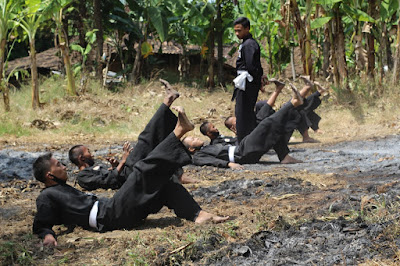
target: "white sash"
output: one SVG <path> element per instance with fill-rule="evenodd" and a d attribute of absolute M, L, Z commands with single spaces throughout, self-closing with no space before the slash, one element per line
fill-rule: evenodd
<path fill-rule="evenodd" d="M 90 212 L 89 219 L 89 225 L 93 228 L 98 229 L 97 225 L 97 221 L 98 205 L 98 201 L 96 201 L 93 206 Z"/>
<path fill-rule="evenodd" d="M 250 75 L 248 71 L 244 70 L 241 70 L 237 71 L 238 76 L 233 80 L 235 87 L 241 90 L 245 91 L 246 87 L 246 79 L 250 82 L 254 81 L 253 80 L 253 77 Z"/>
<path fill-rule="evenodd" d="M 230 162 L 235 163 L 234 156 L 235 151 L 236 147 L 237 146 L 230 146 L 228 151 L 229 159 Z"/>

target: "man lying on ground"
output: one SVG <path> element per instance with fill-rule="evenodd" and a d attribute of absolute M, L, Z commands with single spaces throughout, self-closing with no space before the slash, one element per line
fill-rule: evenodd
<path fill-rule="evenodd" d="M 161 105 L 138 138 L 138 141 L 133 150 L 130 147 L 130 143 L 126 142 L 123 147 L 123 153 L 121 161 L 113 159 L 109 160 L 111 164 L 112 168 L 110 169 L 101 165 L 95 165 L 93 157 L 89 149 L 83 145 L 75 145 L 69 151 L 69 160 L 78 167 L 79 171 L 76 177 L 79 185 L 86 190 L 94 190 L 100 188 L 109 189 L 107 188 L 116 189 L 120 188 L 132 171 L 132 168 L 135 163 L 144 158 L 163 140 L 173 131 L 177 118 L 169 108 L 175 100 L 179 97 L 179 93 L 165 80 L 160 80 L 166 88 L 166 95 Z M 192 183 L 197 181 L 190 178 L 184 173 L 182 168 L 179 168 L 172 178 L 177 182 L 184 183 Z"/>
<path fill-rule="evenodd" d="M 294 95 L 292 99 L 282 107 L 279 111 L 260 122 L 255 129 L 240 142 L 238 146 L 233 146 L 218 144 L 204 146 L 204 141 L 194 137 L 187 137 L 183 139 L 183 143 L 193 155 L 193 164 L 198 165 L 209 165 L 219 167 L 229 167 L 233 169 L 243 169 L 242 164 L 250 164 L 257 163 L 263 155 L 271 148 L 277 146 L 276 144 L 280 141 L 284 143 L 287 141 L 287 130 L 293 130 L 293 126 L 298 122 L 298 114 L 293 116 L 294 113 L 290 111 L 301 105 L 303 101 L 298 91 L 293 86 L 292 88 Z M 276 150 L 281 163 L 297 163 L 301 161 L 295 159 L 290 156 L 287 146 L 281 145 L 284 150 Z"/>
<path fill-rule="evenodd" d="M 200 127 L 200 132 L 204 135 L 210 138 L 210 145 L 218 144 L 229 145 L 238 145 L 237 137 L 233 137 L 221 135 L 219 131 L 211 122 L 205 121 Z M 275 83 L 276 87 L 275 91 L 271 95 L 267 102 L 268 106 L 267 108 L 266 106 L 260 114 L 256 116 L 257 124 L 265 117 L 270 116 L 272 107 L 274 105 L 277 97 L 279 95 L 285 84 L 275 79 L 271 79 L 265 83 Z M 235 120 L 235 126 L 230 128 L 231 132 L 233 128 L 236 136 L 236 117 Z M 257 114 L 264 105 L 260 106 L 258 110 L 256 103 Z M 263 117 L 260 116 L 263 114 Z"/>
<path fill-rule="evenodd" d="M 316 132 L 318 131 L 319 127 L 319 121 L 322 119 L 315 113 L 315 109 L 321 104 L 320 96 L 324 94 L 327 90 L 322 87 L 319 83 L 310 81 L 309 76 L 300 76 L 305 81 L 306 85 L 301 89 L 300 94 L 304 99 L 304 104 L 295 109 L 300 113 L 301 117 L 296 128 L 300 133 L 303 137 L 303 143 L 312 143 L 319 141 L 310 137 L 308 132 L 310 127 Z M 257 116 L 257 124 L 261 121 L 266 117 L 275 113 L 275 110 L 272 108 L 275 102 L 276 98 L 279 94 L 276 89 L 274 93 L 268 101 L 261 101 L 257 102 L 255 107 Z M 232 116 L 225 119 L 225 126 L 234 133 L 236 134 L 236 118 Z M 315 84 L 317 91 L 312 94 L 306 98 L 306 96 Z M 266 106 L 267 110 L 260 114 L 260 111 Z"/>
<path fill-rule="evenodd" d="M 33 164 L 34 178 L 44 183 L 46 188 L 41 192 L 36 201 L 37 209 L 33 224 L 33 232 L 43 239 L 43 245 L 57 245 L 55 232 L 51 229 L 55 225 L 76 225 L 101 232 L 119 229 L 130 229 L 141 223 L 149 214 L 156 213 L 164 206 L 174 210 L 176 216 L 201 224 L 208 221 L 217 222 L 225 221 L 230 218 L 219 216 L 203 211 L 197 203 L 182 185 L 171 181 L 170 177 L 180 167 L 191 162 L 191 158 L 188 152 L 180 140 L 184 134 L 194 128 L 193 124 L 189 121 L 181 107 L 174 107 L 178 112 L 178 120 L 175 127 L 171 133 L 143 159 L 139 161 L 132 167 L 132 171 L 125 182 L 112 198 L 99 198 L 95 195 L 82 192 L 66 184 L 67 178 L 66 167 L 53 157 L 51 153 L 40 156 Z"/>

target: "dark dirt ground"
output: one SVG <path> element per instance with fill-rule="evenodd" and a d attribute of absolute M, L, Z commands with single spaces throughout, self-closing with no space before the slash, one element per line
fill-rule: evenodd
<path fill-rule="evenodd" d="M 291 143 L 291 155 L 305 163 L 281 166 L 273 153 L 266 154 L 258 164 L 244 166 L 246 170 L 238 171 L 208 167 L 186 166 L 185 171 L 188 175 L 201 181 L 197 184 L 185 185 L 204 209 L 224 215 L 231 215 L 231 220 L 225 224 L 200 226 L 176 218 L 172 213 L 165 209 L 159 214 L 151 216 L 145 224 L 136 230 L 126 231 L 115 231 L 102 234 L 77 228 L 70 232 L 64 226 L 57 227 L 59 246 L 54 249 L 40 246 L 40 240 L 31 235 L 31 227 L 35 211 L 35 200 L 40 191 L 41 185 L 32 179 L 31 166 L 39 151 L 55 149 L 49 146 L 26 152 L 27 147 L 5 147 L 0 152 L 0 179 L 2 180 L 0 194 L 0 230 L 1 252 L 0 261 L 4 264 L 45 264 L 192 264 L 233 265 L 353 265 L 363 263 L 370 265 L 395 265 L 399 262 L 400 228 L 398 224 L 400 184 L 398 180 L 400 163 L 399 152 L 400 135 L 391 135 L 386 137 L 331 144 L 317 143 L 313 144 Z M 99 147 L 95 152 L 99 160 L 108 154 L 120 152 L 121 146 Z M 54 155 L 66 163 L 69 169 L 75 169 L 69 164 L 66 156 L 68 147 L 62 147 Z M 102 196 L 112 196 L 112 191 L 99 190 L 95 192 Z"/>

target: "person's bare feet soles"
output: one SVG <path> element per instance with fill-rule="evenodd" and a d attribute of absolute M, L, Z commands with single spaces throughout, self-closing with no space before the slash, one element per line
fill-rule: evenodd
<path fill-rule="evenodd" d="M 168 81 L 161 79 L 158 80 L 164 85 L 165 89 L 166 95 L 164 99 L 164 104 L 168 105 L 166 106 L 171 106 L 171 104 L 181 95 L 174 89 L 173 88 Z"/>
<path fill-rule="evenodd" d="M 310 137 L 306 138 L 303 138 L 303 141 L 301 142 L 306 143 L 320 143 L 320 141 Z"/>
<path fill-rule="evenodd" d="M 178 112 L 178 121 L 174 130 L 175 135 L 180 139 L 184 134 L 194 129 L 194 124 L 188 119 L 186 115 L 183 107 L 179 106 L 174 106 L 176 107 L 170 107 L 174 110 Z"/>
<path fill-rule="evenodd" d="M 296 107 L 299 106 L 303 104 L 303 99 L 300 94 L 296 87 L 291 83 L 289 83 L 290 86 L 292 90 L 293 94 L 291 102 L 295 108 Z"/>
<path fill-rule="evenodd" d="M 314 82 L 316 86 L 318 92 L 323 96 L 325 96 L 323 95 L 330 93 L 327 91 L 329 90 L 321 86 L 318 82 Z"/>
<path fill-rule="evenodd" d="M 268 81 L 270 84 L 271 82 L 275 84 L 276 86 L 276 91 L 281 92 L 281 90 L 285 87 L 285 83 L 278 80 L 274 78 L 270 79 Z"/>
<path fill-rule="evenodd" d="M 231 217 L 227 216 L 220 216 L 206 212 L 206 211 L 201 210 L 199 214 L 195 220 L 195 223 L 199 224 L 203 224 L 211 222 L 212 223 L 221 223 L 226 221 Z"/>
<path fill-rule="evenodd" d="M 183 184 L 191 184 L 200 183 L 200 181 L 192 178 L 188 176 L 188 175 L 184 173 L 179 179 L 180 183 Z"/>
<path fill-rule="evenodd" d="M 312 80 L 311 82 L 311 77 L 308 75 L 303 75 L 299 77 L 304 81 L 304 83 L 308 86 L 312 86 L 310 87 L 314 86 L 314 82 Z"/>
<path fill-rule="evenodd" d="M 281 164 L 291 164 L 302 163 L 303 161 L 296 159 L 290 156 L 291 155 L 286 155 L 284 159 L 281 162 Z"/>

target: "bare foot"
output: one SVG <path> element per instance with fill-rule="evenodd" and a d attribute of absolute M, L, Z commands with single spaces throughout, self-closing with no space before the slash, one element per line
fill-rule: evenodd
<path fill-rule="evenodd" d="M 282 92 L 280 91 L 284 88 L 285 84 L 285 83 L 278 80 L 274 78 L 271 79 L 267 81 L 269 82 L 273 82 L 276 86 L 276 91 L 278 92 Z"/>
<path fill-rule="evenodd" d="M 303 137 L 303 143 L 319 143 L 321 142 L 313 138 L 309 137 Z"/>
<path fill-rule="evenodd" d="M 313 131 L 317 134 L 323 134 L 326 132 L 322 131 L 324 130 L 318 129 Z"/>
<path fill-rule="evenodd" d="M 164 85 L 165 89 L 166 95 L 164 99 L 163 103 L 167 105 L 167 106 L 171 106 L 171 104 L 181 95 L 174 89 L 173 88 L 168 81 L 161 79 L 158 80 Z"/>
<path fill-rule="evenodd" d="M 286 155 L 284 159 L 281 162 L 281 164 L 290 164 L 301 163 L 304 161 L 299 160 L 294 158 L 289 155 Z"/>
<path fill-rule="evenodd" d="M 314 86 L 314 82 L 312 80 L 311 82 L 311 77 L 308 75 L 303 75 L 299 77 L 304 81 L 305 85 L 312 86 L 310 87 Z"/>
<path fill-rule="evenodd" d="M 314 82 L 316 86 L 318 92 L 323 96 L 325 96 L 323 95 L 330 93 L 327 91 L 329 90 L 321 86 L 318 82 Z"/>
<path fill-rule="evenodd" d="M 188 119 L 185 113 L 184 108 L 180 106 L 175 106 L 177 107 L 170 107 L 174 110 L 178 112 L 178 121 L 174 130 L 174 134 L 180 139 L 184 134 L 194 129 L 194 126 L 192 122 Z"/>
<path fill-rule="evenodd" d="M 192 178 L 187 175 L 184 173 L 179 179 L 180 183 L 183 184 L 191 184 L 198 183 L 201 181 Z"/>
<path fill-rule="evenodd" d="M 201 210 L 199 214 L 195 220 L 195 223 L 202 224 L 204 224 L 209 222 L 216 223 L 220 223 L 224 222 L 229 219 L 229 216 L 220 216 L 209 213 L 205 211 Z"/>
<path fill-rule="evenodd" d="M 303 99 L 300 94 L 296 87 L 291 83 L 289 83 L 290 86 L 293 92 L 293 94 L 291 102 L 295 108 L 296 107 L 297 107 L 303 104 Z"/>

